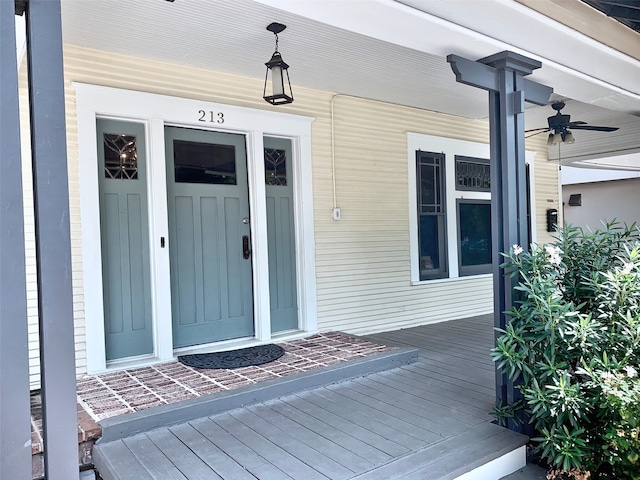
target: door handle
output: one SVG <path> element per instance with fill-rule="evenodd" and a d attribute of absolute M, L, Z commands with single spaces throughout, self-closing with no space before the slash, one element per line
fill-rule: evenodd
<path fill-rule="evenodd" d="M 242 244 L 243 258 L 245 259 L 249 259 L 250 257 L 251 252 L 249 244 L 249 237 L 246 235 L 242 237 Z"/>

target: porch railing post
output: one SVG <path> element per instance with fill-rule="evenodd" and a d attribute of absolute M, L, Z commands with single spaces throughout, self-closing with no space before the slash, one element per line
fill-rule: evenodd
<path fill-rule="evenodd" d="M 15 19 L 14 0 L 0 0 L 0 103 L 2 107 L 0 111 L 0 453 L 0 479 L 31 479 L 31 443 L 29 399 L 28 342 L 26 292 L 23 196 L 20 142 L 18 91 L 18 74 L 16 66 Z"/>
<path fill-rule="evenodd" d="M 43 421 L 46 477 L 51 480 L 79 478 L 78 459 L 74 332 L 72 298 L 72 281 L 65 115 L 62 38 L 60 0 L 27 0 L 26 7 L 28 71 L 32 150 L 38 294 Z"/>

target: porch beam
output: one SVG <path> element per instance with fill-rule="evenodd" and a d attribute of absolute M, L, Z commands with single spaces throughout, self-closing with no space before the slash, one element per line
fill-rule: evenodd
<path fill-rule="evenodd" d="M 38 299 L 45 464 L 45 472 L 48 479 L 79 479 L 78 459 L 74 332 L 72 300 L 72 281 L 65 116 L 62 38 L 60 0 L 27 0 L 26 8 L 28 72 L 32 151 Z"/>
<path fill-rule="evenodd" d="M 542 66 L 540 62 L 509 51 L 504 51 L 474 62 L 452 54 L 447 57 L 458 82 L 487 90 L 489 94 L 492 236 L 494 297 L 494 326 L 504 329 L 508 321 L 505 312 L 512 310 L 517 293 L 515 289 L 516 279 L 505 275 L 500 254 L 516 244 L 528 250 L 527 199 L 524 126 L 524 100 L 543 105 L 547 103 L 553 89 L 523 78 Z M 517 398 L 519 392 L 508 376 L 499 371 L 496 365 L 496 399 L 499 403 L 510 404 Z M 511 429 L 522 431 L 526 427 L 509 423 Z"/>
<path fill-rule="evenodd" d="M 0 357 L 0 451 L 2 455 L 0 462 L 0 479 L 31 479 L 31 448 L 28 353 L 23 196 L 19 119 L 18 80 L 15 33 L 15 5 L 13 1 L 0 0 L 0 110 Z"/>
<path fill-rule="evenodd" d="M 456 76 L 456 81 L 465 84 L 490 91 L 500 92 L 500 85 L 498 80 L 497 69 L 483 62 L 483 60 L 490 62 L 491 57 L 477 61 L 472 61 L 454 54 L 449 54 L 447 59 Z M 550 95 L 549 87 L 537 83 L 523 77 L 523 90 L 525 93 L 525 101 L 539 105 L 547 105 Z M 520 60 L 528 58 L 512 52 L 509 52 L 511 59 L 519 58 Z M 531 62 L 534 62 L 534 68 L 540 68 L 541 63 L 535 60 L 527 59 Z"/>

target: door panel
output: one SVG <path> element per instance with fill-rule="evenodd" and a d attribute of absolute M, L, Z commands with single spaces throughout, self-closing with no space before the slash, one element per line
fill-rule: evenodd
<path fill-rule="evenodd" d="M 287 139 L 264 137 L 267 224 L 268 238 L 270 299 L 271 311 L 271 331 L 274 333 L 298 328 L 297 286 L 296 279 L 296 263 L 293 199 L 293 190 L 291 170 L 292 154 L 291 141 Z"/>
<path fill-rule="evenodd" d="M 168 199 L 173 331 L 174 347 L 182 347 L 254 335 L 251 258 L 243 259 L 242 236 L 250 236 L 245 140 L 243 135 L 226 134 L 175 127 L 165 127 Z"/>
<path fill-rule="evenodd" d="M 153 349 L 147 202 L 147 178 L 144 124 L 97 119 L 97 146 L 98 150 L 101 238 L 106 358 L 110 360 L 152 353 Z"/>

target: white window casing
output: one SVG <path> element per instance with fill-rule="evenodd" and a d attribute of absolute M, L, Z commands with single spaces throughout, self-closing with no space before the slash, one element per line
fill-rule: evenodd
<path fill-rule="evenodd" d="M 460 199 L 490 200 L 492 195 L 488 192 L 465 190 L 456 190 L 455 161 L 456 155 L 468 157 L 490 159 L 490 145 L 481 143 L 422 134 L 408 132 L 407 137 L 408 186 L 409 199 L 408 204 L 411 264 L 410 268 L 411 284 L 416 285 L 455 281 L 460 279 L 457 216 L 456 200 Z M 419 261 L 418 224 L 418 202 L 416 160 L 416 154 L 419 150 L 444 154 L 445 158 L 446 231 L 448 267 L 449 273 L 448 278 L 429 280 L 420 280 Z M 526 151 L 526 161 L 530 169 L 531 185 L 530 189 L 531 217 L 535 220 L 535 207 L 534 162 L 535 152 Z M 535 222 L 532 223 L 532 241 L 536 241 Z M 480 274 L 487 276 L 492 274 Z"/>

